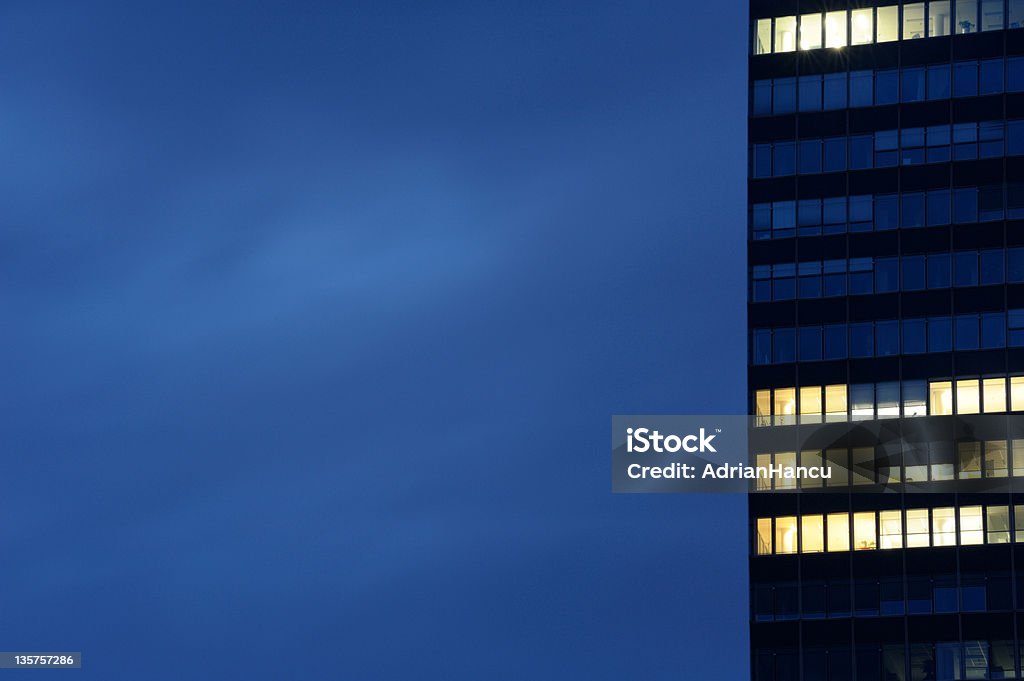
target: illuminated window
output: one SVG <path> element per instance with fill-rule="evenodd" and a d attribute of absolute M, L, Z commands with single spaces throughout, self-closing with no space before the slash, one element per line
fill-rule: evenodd
<path fill-rule="evenodd" d="M 899 382 L 887 382 L 877 384 L 875 402 L 876 400 L 877 414 L 879 418 L 894 418 L 899 416 L 900 392 L 900 386 Z"/>
<path fill-rule="evenodd" d="M 783 474 L 776 478 L 775 488 L 779 490 L 791 489 L 795 489 L 796 485 L 796 479 L 794 474 L 788 477 L 785 474 L 786 471 L 794 471 L 796 466 L 796 456 L 795 452 L 780 452 L 775 455 L 775 465 L 782 468 Z"/>
<path fill-rule="evenodd" d="M 852 10 L 851 17 L 851 44 L 855 45 L 868 44 L 873 42 L 874 35 L 873 16 L 873 9 L 868 8 L 866 9 L 858 9 Z"/>
<path fill-rule="evenodd" d="M 1014 542 L 1024 542 L 1024 505 L 1014 505 L 1014 527 L 1015 531 L 1014 538 Z"/>
<path fill-rule="evenodd" d="M 929 401 L 931 415 L 949 415 L 953 414 L 952 386 L 950 381 L 942 381 L 938 382 L 930 382 L 929 387 L 930 398 Z"/>
<path fill-rule="evenodd" d="M 822 47 L 822 15 L 819 13 L 802 15 L 800 19 L 800 49 L 805 50 L 818 49 Z"/>
<path fill-rule="evenodd" d="M 868 420 L 874 418 L 874 384 L 869 384 L 850 385 L 850 397 L 851 415 L 853 420 Z"/>
<path fill-rule="evenodd" d="M 889 511 L 881 511 L 879 514 L 880 538 L 880 543 L 879 547 L 882 549 L 901 549 L 903 546 L 903 537 L 901 511 L 895 510 Z"/>
<path fill-rule="evenodd" d="M 765 477 L 757 476 L 756 483 L 756 489 L 759 491 L 766 491 L 771 489 L 771 478 L 768 476 L 770 472 L 772 463 L 772 455 L 768 453 L 756 454 L 756 467 L 764 472 Z"/>
<path fill-rule="evenodd" d="M 906 548 L 929 547 L 929 522 L 928 509 L 908 509 L 906 512 Z"/>
<path fill-rule="evenodd" d="M 850 542 L 849 518 L 847 513 L 835 513 L 827 515 L 827 550 L 830 552 L 836 552 L 849 551 Z"/>
<path fill-rule="evenodd" d="M 985 461 L 984 465 L 985 473 L 985 477 L 992 478 L 1000 478 L 1007 477 L 1008 473 L 1008 454 L 1006 441 L 986 441 L 984 444 L 984 453 Z"/>
<path fill-rule="evenodd" d="M 774 421 L 775 425 L 791 425 L 795 423 L 795 388 L 786 388 L 774 390 Z"/>
<path fill-rule="evenodd" d="M 924 8 L 924 3 L 915 3 L 903 5 L 903 25 L 902 38 L 905 40 L 921 38 L 925 37 Z"/>
<path fill-rule="evenodd" d="M 976 545 L 984 543 L 984 534 L 982 508 L 981 506 L 960 507 L 960 545 L 964 546 L 969 545 Z"/>
<path fill-rule="evenodd" d="M 822 515 L 809 515 L 801 517 L 801 551 L 804 553 L 819 553 L 824 551 L 824 519 Z"/>
<path fill-rule="evenodd" d="M 800 451 L 800 466 L 808 469 L 813 468 L 821 469 L 823 465 L 822 455 L 820 451 L 812 450 Z M 818 479 L 809 477 L 800 480 L 800 488 L 818 488 L 822 486 L 822 481 Z"/>
<path fill-rule="evenodd" d="M 1001 30 L 1004 28 L 1003 11 L 1003 0 L 982 0 L 981 5 L 981 31 Z"/>
<path fill-rule="evenodd" d="M 973 479 L 981 477 L 981 442 L 960 442 L 958 445 L 958 477 L 961 479 Z"/>
<path fill-rule="evenodd" d="M 796 50 L 796 16 L 788 16 L 786 17 L 775 18 L 774 48 L 774 52 L 791 52 Z"/>
<path fill-rule="evenodd" d="M 987 543 L 993 544 L 1006 543 L 1010 542 L 1009 513 L 1007 506 L 988 506 L 986 509 L 987 533 Z"/>
<path fill-rule="evenodd" d="M 902 388 L 903 412 L 904 416 L 925 416 L 927 413 L 927 386 L 925 381 L 904 381 Z"/>
<path fill-rule="evenodd" d="M 1024 411 L 1024 376 L 1015 376 L 1010 378 L 1010 391 L 1011 405 L 1010 407 L 1012 411 Z"/>
<path fill-rule="evenodd" d="M 1012 475 L 1016 477 L 1024 476 L 1024 440 L 1020 439 L 1014 439 L 1010 441 L 1011 446 L 1012 466 Z"/>
<path fill-rule="evenodd" d="M 797 521 L 795 516 L 780 517 L 775 519 L 775 554 L 791 554 L 797 552 Z"/>
<path fill-rule="evenodd" d="M 877 548 L 876 535 L 875 512 L 860 512 L 854 514 L 854 546 L 856 550 L 873 550 Z"/>
<path fill-rule="evenodd" d="M 772 523 L 770 518 L 759 518 L 757 521 L 757 555 L 770 555 L 772 552 Z"/>
<path fill-rule="evenodd" d="M 755 403 L 755 422 L 757 426 L 768 426 L 771 422 L 771 404 L 770 391 L 766 390 L 760 390 L 756 392 Z"/>
<path fill-rule="evenodd" d="M 847 45 L 846 11 L 833 11 L 827 13 L 825 23 L 826 47 L 843 47 Z"/>
<path fill-rule="evenodd" d="M 936 508 L 932 510 L 932 546 L 956 546 L 956 522 L 954 508 L 950 507 Z"/>
<path fill-rule="evenodd" d="M 974 33 L 978 31 L 977 0 L 955 0 L 956 9 L 955 30 L 956 34 Z"/>
<path fill-rule="evenodd" d="M 821 423 L 822 417 L 822 393 L 821 386 L 800 387 L 800 423 Z"/>
<path fill-rule="evenodd" d="M 899 25 L 898 6 L 877 7 L 877 43 L 889 42 L 898 40 L 899 34 Z"/>
<path fill-rule="evenodd" d="M 952 22 L 949 0 L 932 0 L 928 5 L 928 37 L 945 36 L 950 35 Z"/>
<path fill-rule="evenodd" d="M 772 20 L 770 19 L 760 19 L 757 21 L 753 49 L 755 55 L 766 54 L 771 53 Z"/>
<path fill-rule="evenodd" d="M 847 411 L 847 390 L 846 385 L 830 385 L 825 387 L 825 405 L 826 421 L 842 421 L 846 419 Z M 1022 401 L 1024 401 L 1024 384 L 1022 384 Z"/>
<path fill-rule="evenodd" d="M 825 484 L 830 487 L 843 487 L 848 485 L 849 481 L 849 463 L 848 450 L 844 449 L 831 449 L 826 451 L 826 460 L 830 475 Z"/>
<path fill-rule="evenodd" d="M 979 381 L 976 378 L 956 381 L 956 414 L 976 414 L 980 413 L 980 408 Z"/>
<path fill-rule="evenodd" d="M 1006 411 L 1006 378 L 995 378 L 993 379 L 983 379 L 983 387 L 984 413 L 1001 413 Z"/>

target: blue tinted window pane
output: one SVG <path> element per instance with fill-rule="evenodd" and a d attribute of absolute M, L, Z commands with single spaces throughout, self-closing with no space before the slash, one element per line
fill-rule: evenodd
<path fill-rule="evenodd" d="M 968 286 L 976 286 L 978 282 L 978 258 L 976 252 L 959 252 L 954 255 L 954 285 L 959 287 Z"/>
<path fill-rule="evenodd" d="M 897 165 L 898 157 L 898 133 L 894 130 L 882 131 L 875 133 L 874 150 L 875 148 L 875 167 L 891 167 Z"/>
<path fill-rule="evenodd" d="M 875 229 L 879 231 L 894 229 L 898 226 L 898 195 L 893 194 L 876 197 L 875 202 L 874 221 Z"/>
<path fill-rule="evenodd" d="M 806 327 L 799 330 L 799 359 L 802 361 L 814 361 L 822 359 L 822 329 L 819 327 Z"/>
<path fill-rule="evenodd" d="M 824 140 L 824 172 L 834 172 L 845 171 L 847 166 L 846 159 L 846 142 L 845 138 L 833 138 Z"/>
<path fill-rule="evenodd" d="M 873 197 L 870 195 L 849 196 L 849 222 L 854 223 L 869 223 L 873 221 Z"/>
<path fill-rule="evenodd" d="M 1007 60 L 1007 78 L 1006 89 L 1010 92 L 1020 92 L 1024 91 L 1024 57 L 1014 57 Z"/>
<path fill-rule="evenodd" d="M 978 195 L 978 217 L 979 221 L 986 221 L 1001 220 L 1004 214 L 1003 201 L 1003 190 L 1002 186 L 988 186 L 979 188 Z"/>
<path fill-rule="evenodd" d="M 924 319 L 908 319 L 902 321 L 903 327 L 903 352 L 907 354 L 917 354 L 926 352 L 926 339 L 925 335 L 926 323 Z"/>
<path fill-rule="evenodd" d="M 795 344 L 796 338 L 794 329 L 776 329 L 773 335 L 773 362 L 778 363 L 785 363 L 795 361 Z"/>
<path fill-rule="evenodd" d="M 904 227 L 920 227 L 925 225 L 925 197 L 923 193 L 906 193 L 901 196 L 901 225 Z"/>
<path fill-rule="evenodd" d="M 849 138 L 849 165 L 850 169 L 867 169 L 872 167 L 873 155 L 873 136 L 869 135 L 863 136 L 855 136 Z"/>
<path fill-rule="evenodd" d="M 980 265 L 980 283 L 983 285 L 1002 284 L 1004 280 L 1004 251 L 1000 250 L 989 250 L 981 252 Z"/>
<path fill-rule="evenodd" d="M 902 258 L 902 289 L 908 291 L 921 290 L 925 288 L 925 260 L 924 256 L 906 256 Z"/>
<path fill-rule="evenodd" d="M 753 302 L 767 302 L 771 300 L 771 280 L 763 280 L 761 281 L 754 281 L 752 287 L 752 298 Z"/>
<path fill-rule="evenodd" d="M 978 63 L 974 61 L 958 62 L 954 64 L 954 96 L 961 97 L 976 96 L 978 92 Z"/>
<path fill-rule="evenodd" d="M 971 350 L 978 349 L 980 340 L 979 337 L 979 321 L 977 315 L 960 315 L 956 317 L 955 342 L 955 346 L 957 350 Z"/>
<path fill-rule="evenodd" d="M 822 75 L 800 76 L 798 93 L 799 101 L 799 110 L 803 112 L 818 111 L 822 109 Z"/>
<path fill-rule="evenodd" d="M 795 111 L 796 105 L 796 78 L 779 78 L 774 80 L 773 105 L 773 110 L 775 114 L 791 113 Z"/>
<path fill-rule="evenodd" d="M 928 99 L 946 99 L 950 97 L 950 67 L 948 65 L 930 66 L 927 70 L 927 93 Z"/>
<path fill-rule="evenodd" d="M 849 261 L 849 291 L 851 295 L 870 294 L 873 292 L 873 266 L 871 258 L 858 258 Z"/>
<path fill-rule="evenodd" d="M 948 288 L 951 284 L 951 275 L 950 256 L 947 254 L 937 254 L 927 256 L 927 268 L 928 288 Z"/>
<path fill-rule="evenodd" d="M 1017 283 L 1024 282 L 1024 248 L 1011 248 L 1007 250 L 1007 281 L 1011 283 Z"/>
<path fill-rule="evenodd" d="M 882 258 L 875 261 L 875 293 L 894 292 L 898 290 L 899 268 L 899 258 Z"/>
<path fill-rule="evenodd" d="M 822 294 L 822 279 L 820 274 L 809 276 L 800 276 L 798 282 L 798 297 L 802 299 L 811 299 L 820 298 Z"/>
<path fill-rule="evenodd" d="M 823 200 L 823 220 L 825 225 L 835 225 L 840 224 L 844 225 L 847 221 L 847 206 L 845 197 L 836 197 Z"/>
<path fill-rule="evenodd" d="M 772 225 L 774 230 L 779 230 L 792 229 L 795 227 L 796 213 L 796 203 L 793 201 L 777 201 L 772 204 Z"/>
<path fill-rule="evenodd" d="M 976 222 L 978 215 L 978 203 L 977 188 L 960 188 L 954 190 L 954 220 L 957 224 Z"/>
<path fill-rule="evenodd" d="M 811 140 L 804 140 L 799 142 L 799 172 L 805 174 L 821 173 L 822 161 L 822 145 L 821 140 L 813 139 Z"/>
<path fill-rule="evenodd" d="M 886 70 L 877 72 L 876 79 L 876 100 L 878 105 L 889 104 L 895 104 L 898 100 L 898 91 L 899 79 L 897 70 Z"/>
<path fill-rule="evenodd" d="M 778 301 L 787 300 L 791 300 L 795 298 L 795 278 L 786 278 L 782 279 L 773 279 L 773 299 Z"/>
<path fill-rule="evenodd" d="M 902 73 L 902 81 L 901 100 L 905 102 L 921 101 L 925 99 L 925 84 L 924 69 L 919 67 L 914 68 L 905 68 Z"/>
<path fill-rule="evenodd" d="M 930 318 L 928 321 L 928 348 L 929 352 L 949 352 L 952 348 L 952 326 L 950 318 L 946 317 L 940 318 Z"/>
<path fill-rule="evenodd" d="M 847 78 L 846 73 L 836 73 L 824 75 L 824 108 L 827 110 L 833 110 L 846 108 L 847 104 Z"/>
<path fill-rule="evenodd" d="M 1006 151 L 1007 155 L 1020 155 L 1024 154 L 1024 121 L 1008 121 L 1006 127 Z"/>
<path fill-rule="evenodd" d="M 857 71 L 850 73 L 850 107 L 865 107 L 872 106 L 873 102 L 872 92 L 873 86 L 873 76 L 872 71 Z"/>
<path fill-rule="evenodd" d="M 927 223 L 929 226 L 940 225 L 945 225 L 950 223 L 950 190 L 929 191 L 926 196 L 927 206 Z"/>
<path fill-rule="evenodd" d="M 1002 93 L 1004 88 L 1003 77 L 1004 79 L 1004 63 L 1002 59 L 981 61 L 980 66 L 979 91 L 981 95 Z"/>
<path fill-rule="evenodd" d="M 771 114 L 771 80 L 760 80 L 754 82 L 753 95 L 753 113 L 756 115 L 767 115 Z"/>
<path fill-rule="evenodd" d="M 1018 309 L 1008 311 L 1007 315 L 1008 337 L 1008 345 L 1012 347 L 1020 347 L 1024 346 L 1024 310 Z"/>
<path fill-rule="evenodd" d="M 847 330 L 844 324 L 825 326 L 824 333 L 825 359 L 843 359 L 847 357 Z"/>
<path fill-rule="evenodd" d="M 875 331 L 876 339 L 876 356 L 890 356 L 899 354 L 899 322 L 895 321 L 877 322 Z"/>
<path fill-rule="evenodd" d="M 1006 319 L 1004 314 L 1000 313 L 993 314 L 985 314 L 981 316 L 982 336 L 982 347 L 986 349 L 1000 348 L 1005 347 L 1006 343 L 1005 333 L 1006 327 Z"/>
<path fill-rule="evenodd" d="M 842 274 L 828 274 L 824 275 L 824 297 L 846 296 L 846 276 L 845 272 Z"/>
<path fill-rule="evenodd" d="M 774 161 L 773 174 L 776 176 L 782 176 L 793 175 L 795 172 L 795 143 L 791 142 L 785 142 L 783 143 L 776 143 L 774 149 Z"/>
<path fill-rule="evenodd" d="M 767 144 L 754 145 L 753 162 L 753 173 L 755 178 L 771 177 L 771 145 Z"/>
<path fill-rule="evenodd" d="M 770 364 L 771 360 L 771 330 L 756 330 L 754 334 L 754 355 L 753 360 L 754 364 L 759 365 Z"/>
<path fill-rule="evenodd" d="M 873 323 L 858 323 L 850 325 L 850 357 L 869 357 L 873 356 L 874 350 Z"/>

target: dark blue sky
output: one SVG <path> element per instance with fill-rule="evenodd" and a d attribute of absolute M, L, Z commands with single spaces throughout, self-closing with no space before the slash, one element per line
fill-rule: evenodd
<path fill-rule="evenodd" d="M 0 13 L 0 288 L 3 473 L 0 477 L 0 650 L 82 650 L 87 679 L 742 679 L 746 660 L 746 529 L 743 498 L 611 495 L 608 464 L 611 414 L 744 412 L 744 146 L 746 7 L 741 2 L 207 3 L 6 3 Z"/>

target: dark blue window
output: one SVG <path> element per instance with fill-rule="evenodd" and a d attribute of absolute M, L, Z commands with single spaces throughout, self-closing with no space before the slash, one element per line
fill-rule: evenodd
<path fill-rule="evenodd" d="M 875 332 L 876 352 L 876 356 L 890 356 L 899 354 L 899 321 L 886 321 L 877 323 Z"/>
<path fill-rule="evenodd" d="M 1024 121 L 1008 121 L 1007 126 L 1006 143 L 1007 155 L 1020 155 L 1024 154 Z"/>
<path fill-rule="evenodd" d="M 979 336 L 979 320 L 977 315 L 958 315 L 956 318 L 955 341 L 955 346 L 957 350 L 975 350 L 979 348 L 980 341 Z"/>
<path fill-rule="evenodd" d="M 934 608 L 936 613 L 948 613 L 957 612 L 958 606 L 957 589 L 952 581 L 942 581 L 936 580 L 934 587 Z M 941 651 L 942 644 L 939 644 L 940 650 L 938 664 L 939 670 L 936 678 L 950 679 L 960 677 L 960 669 L 944 671 L 943 667 L 944 663 L 959 667 L 959 662 L 954 663 L 950 661 L 959 657 L 954 658 L 952 653 L 944 656 Z M 960 644 L 954 644 L 958 653 Z"/>
<path fill-rule="evenodd" d="M 799 172 L 803 174 L 813 174 L 820 173 L 822 169 L 822 142 L 818 139 L 804 140 L 799 142 Z"/>
<path fill-rule="evenodd" d="M 834 172 L 845 171 L 847 167 L 846 154 L 846 139 L 841 137 L 839 138 L 824 139 L 824 172 Z"/>
<path fill-rule="evenodd" d="M 822 222 L 822 210 L 821 199 L 805 199 L 798 202 L 798 227 L 800 236 L 809 236 L 820 235 Z"/>
<path fill-rule="evenodd" d="M 929 226 L 940 225 L 945 225 L 950 223 L 950 190 L 936 190 L 927 192 L 927 223 Z"/>
<path fill-rule="evenodd" d="M 795 265 L 791 263 L 779 264 L 773 266 L 773 299 L 778 301 L 783 300 L 790 300 L 795 298 Z"/>
<path fill-rule="evenodd" d="M 925 99 L 925 77 L 923 68 L 918 67 L 916 68 L 905 68 L 902 73 L 902 84 L 901 101 L 908 102 L 921 101 Z"/>
<path fill-rule="evenodd" d="M 927 278 L 928 288 L 932 289 L 937 288 L 948 288 L 951 284 L 951 273 L 950 258 L 949 254 L 936 254 L 927 256 Z"/>
<path fill-rule="evenodd" d="M 1007 250 L 1007 281 L 1010 283 L 1017 283 L 1024 282 L 1024 248 L 1011 248 Z"/>
<path fill-rule="evenodd" d="M 850 325 L 850 357 L 869 357 L 873 356 L 874 350 L 873 324 L 869 322 L 867 323 L 856 323 Z"/>
<path fill-rule="evenodd" d="M 976 96 L 978 92 L 978 64 L 975 60 L 966 62 L 958 62 L 954 64 L 954 96 L 961 97 Z"/>
<path fill-rule="evenodd" d="M 849 138 L 849 168 L 854 170 L 859 169 L 867 169 L 872 167 L 873 147 L 873 135 L 864 135 L 862 136 L 854 136 Z"/>
<path fill-rule="evenodd" d="M 1002 93 L 1004 89 L 1004 63 L 1002 59 L 996 59 L 981 61 L 980 66 L 979 91 L 981 95 Z"/>
<path fill-rule="evenodd" d="M 925 128 L 907 128 L 900 132 L 900 142 L 901 146 L 900 155 L 900 161 L 902 165 L 915 165 L 925 163 Z"/>
<path fill-rule="evenodd" d="M 1008 345 L 1011 347 L 1024 347 L 1024 310 L 1020 309 L 1008 310 L 1007 316 L 1008 336 Z"/>
<path fill-rule="evenodd" d="M 899 78 L 897 69 L 880 71 L 876 75 L 876 102 L 878 105 L 898 103 L 898 96 Z"/>
<path fill-rule="evenodd" d="M 874 222 L 875 230 L 878 231 L 890 230 L 898 227 L 898 203 L 899 197 L 895 194 L 889 195 L 877 196 L 875 199 Z"/>
<path fill-rule="evenodd" d="M 903 329 L 903 351 L 907 354 L 918 354 L 926 352 L 926 323 L 924 319 L 907 319 L 902 321 Z"/>
<path fill-rule="evenodd" d="M 776 363 L 786 363 L 795 361 L 796 354 L 795 350 L 796 338 L 794 329 L 776 329 L 773 335 L 773 361 Z"/>
<path fill-rule="evenodd" d="M 824 353 L 825 359 L 845 359 L 847 356 L 847 330 L 845 325 L 841 324 L 829 325 L 824 328 Z"/>
<path fill-rule="evenodd" d="M 794 201 L 779 201 L 772 204 L 772 223 L 773 233 L 775 238 L 786 238 L 794 236 L 796 221 L 796 210 Z"/>
<path fill-rule="evenodd" d="M 1006 214 L 1006 218 L 1010 220 L 1015 220 L 1024 218 L 1024 182 L 1009 182 L 1007 186 L 1006 201 L 1007 199 Z"/>
<path fill-rule="evenodd" d="M 991 313 L 981 315 L 981 346 L 986 349 L 1000 348 L 1005 347 L 1006 343 L 1005 333 L 1006 329 L 1006 316 L 1002 313 Z"/>
<path fill-rule="evenodd" d="M 876 260 L 875 265 L 875 292 L 879 293 L 894 292 L 898 290 L 899 270 L 899 258 L 881 258 Z"/>
<path fill-rule="evenodd" d="M 1001 284 L 1004 280 L 1004 251 L 1000 250 L 992 250 L 982 251 L 980 258 L 981 262 L 980 267 L 980 282 L 982 285 Z"/>
<path fill-rule="evenodd" d="M 836 197 L 823 200 L 823 222 L 826 234 L 844 233 L 846 231 L 847 213 L 847 202 L 845 197 Z"/>
<path fill-rule="evenodd" d="M 925 225 L 925 197 L 923 193 L 906 193 L 901 196 L 901 225 L 904 227 L 920 227 Z"/>
<path fill-rule="evenodd" d="M 754 174 L 754 178 L 771 177 L 771 145 L 767 144 L 759 144 L 754 146 L 753 158 Z"/>
<path fill-rule="evenodd" d="M 975 123 L 966 123 L 953 125 L 952 138 L 955 153 L 953 155 L 955 160 L 972 160 L 977 158 L 978 152 L 977 137 L 978 139 L 978 125 Z"/>
<path fill-rule="evenodd" d="M 771 330 L 756 330 L 754 333 L 754 364 L 759 365 L 770 364 L 771 360 Z"/>
<path fill-rule="evenodd" d="M 799 99 L 799 108 L 800 112 L 819 111 L 822 109 L 822 75 L 800 76 L 798 93 Z"/>
<path fill-rule="evenodd" d="M 822 359 L 822 331 L 821 327 L 804 327 L 799 329 L 799 359 L 802 361 L 814 361 Z"/>
<path fill-rule="evenodd" d="M 874 150 L 875 148 L 875 167 L 892 167 L 897 165 L 898 161 L 898 131 L 894 130 L 875 132 Z"/>
<path fill-rule="evenodd" d="M 773 110 L 775 114 L 791 113 L 795 111 L 796 105 L 796 78 L 779 78 L 774 80 L 773 105 Z"/>
<path fill-rule="evenodd" d="M 824 276 L 824 297 L 846 296 L 846 290 L 847 264 L 845 260 L 832 260 L 823 262 Z"/>
<path fill-rule="evenodd" d="M 822 294 L 821 261 L 812 261 L 810 262 L 803 262 L 798 264 L 798 297 L 802 299 L 811 299 L 820 298 Z"/>
<path fill-rule="evenodd" d="M 770 115 L 772 111 L 772 93 L 771 80 L 760 80 L 754 82 L 753 91 L 753 111 L 754 115 Z"/>
<path fill-rule="evenodd" d="M 873 226 L 873 195 L 858 195 L 849 197 L 849 215 L 850 231 L 855 231 L 860 232 L 867 231 L 871 231 Z"/>
<path fill-rule="evenodd" d="M 986 603 L 987 597 L 985 583 L 979 584 L 961 585 L 961 610 L 965 612 L 984 612 L 986 609 Z"/>
<path fill-rule="evenodd" d="M 978 257 L 976 252 L 959 252 L 954 254 L 954 285 L 958 287 L 971 286 L 976 286 L 978 283 Z"/>
<path fill-rule="evenodd" d="M 947 317 L 937 317 L 928 319 L 928 352 L 949 352 L 952 348 L 952 328 L 951 319 Z"/>
<path fill-rule="evenodd" d="M 955 189 L 953 194 L 954 210 L 954 222 L 959 224 L 976 222 L 978 218 L 978 201 L 977 188 L 970 187 Z"/>
<path fill-rule="evenodd" d="M 925 260 L 924 256 L 919 255 L 917 256 L 904 256 L 902 259 L 902 289 L 906 291 L 924 290 L 925 286 Z"/>
<path fill-rule="evenodd" d="M 902 615 L 904 612 L 904 594 L 902 581 L 896 580 L 882 580 L 880 583 L 880 615 Z M 820 681 L 825 681 L 823 676 Z"/>
<path fill-rule="evenodd" d="M 872 96 L 873 82 L 873 75 L 872 71 L 856 71 L 850 73 L 850 107 L 867 107 L 872 106 L 873 102 Z"/>
<path fill-rule="evenodd" d="M 834 73 L 824 75 L 824 108 L 827 110 L 833 110 L 846 108 L 847 104 L 847 73 Z"/>
<path fill-rule="evenodd" d="M 947 63 L 946 65 L 929 66 L 927 70 L 927 96 L 929 100 L 942 99 L 946 99 L 950 97 L 950 68 Z"/>
<path fill-rule="evenodd" d="M 752 211 L 752 228 L 754 232 L 754 238 L 757 240 L 770 238 L 771 226 L 771 205 L 766 203 L 764 204 L 755 204 Z"/>
<path fill-rule="evenodd" d="M 1002 186 L 986 186 L 979 188 L 978 194 L 978 220 L 983 222 L 1003 219 L 1004 214 L 1003 199 L 1003 190 Z"/>
<path fill-rule="evenodd" d="M 993 158 L 1003 156 L 1005 152 L 1005 123 L 1002 121 L 989 121 L 978 124 L 979 158 Z"/>
<path fill-rule="evenodd" d="M 937 125 L 926 127 L 926 162 L 930 163 L 947 162 L 951 159 L 951 125 Z"/>
<path fill-rule="evenodd" d="M 752 286 L 752 298 L 753 302 L 771 302 L 771 279 L 754 279 Z"/>
<path fill-rule="evenodd" d="M 850 295 L 872 294 L 873 290 L 873 267 L 871 258 L 858 258 L 849 260 L 849 291 Z"/>
<path fill-rule="evenodd" d="M 781 142 L 774 145 L 774 176 L 782 176 L 793 175 L 796 169 L 795 162 L 795 142 Z"/>
<path fill-rule="evenodd" d="M 1007 82 L 1006 89 L 1010 92 L 1020 92 L 1024 91 L 1024 57 L 1015 57 L 1007 59 Z"/>

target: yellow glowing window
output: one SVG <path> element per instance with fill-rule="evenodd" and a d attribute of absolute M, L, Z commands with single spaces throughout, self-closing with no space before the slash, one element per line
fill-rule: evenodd
<path fill-rule="evenodd" d="M 908 509 L 906 512 L 906 544 L 907 548 L 927 547 L 930 545 L 929 540 L 929 520 L 928 509 Z"/>
<path fill-rule="evenodd" d="M 777 425 L 791 425 L 795 423 L 795 408 L 796 392 L 794 387 L 774 390 L 774 423 Z"/>
<path fill-rule="evenodd" d="M 960 507 L 960 545 L 976 545 L 984 543 L 983 510 L 981 506 Z"/>
<path fill-rule="evenodd" d="M 903 536 L 901 511 L 897 510 L 879 512 L 880 549 L 901 549 L 903 546 Z"/>
<path fill-rule="evenodd" d="M 826 46 L 836 48 L 847 46 L 847 16 L 845 11 L 833 11 L 826 14 L 825 24 Z"/>
<path fill-rule="evenodd" d="M 979 383 L 978 379 L 966 379 L 956 381 L 956 414 L 976 414 L 980 413 L 980 406 Z"/>
<path fill-rule="evenodd" d="M 984 413 L 1001 413 L 1006 411 L 1006 378 L 995 378 L 993 379 L 984 379 L 983 384 Z"/>
<path fill-rule="evenodd" d="M 873 14 L 873 9 L 868 8 L 864 9 L 854 9 L 851 13 L 851 44 L 856 45 L 869 44 L 873 42 L 874 35 Z"/>
<path fill-rule="evenodd" d="M 768 453 L 756 454 L 756 468 L 763 470 L 763 476 L 759 475 L 756 480 L 756 490 L 761 491 L 771 490 L 772 479 L 769 477 L 772 463 L 772 455 Z"/>
<path fill-rule="evenodd" d="M 1008 477 L 1008 458 L 1007 441 L 1002 441 L 986 441 L 984 444 L 984 471 L 985 477 L 994 478 Z"/>
<path fill-rule="evenodd" d="M 824 519 L 822 515 L 810 515 L 801 517 L 801 553 L 819 553 L 824 551 Z"/>
<path fill-rule="evenodd" d="M 771 399 L 769 390 L 760 390 L 756 392 L 755 401 L 755 423 L 759 426 L 768 426 L 771 422 Z"/>
<path fill-rule="evenodd" d="M 968 442 L 961 442 L 957 444 L 958 456 L 958 475 L 959 479 L 973 479 L 982 477 L 982 460 L 981 443 L 970 441 Z"/>
<path fill-rule="evenodd" d="M 1010 454 L 1012 463 L 1011 468 L 1013 477 L 1024 476 L 1024 439 L 1014 439 L 1010 441 Z"/>
<path fill-rule="evenodd" d="M 805 50 L 818 49 L 822 47 L 822 13 L 816 13 L 814 14 L 805 14 L 800 17 L 800 49 Z"/>
<path fill-rule="evenodd" d="M 753 49 L 755 55 L 766 54 L 771 53 L 772 27 L 772 19 L 760 19 L 757 21 Z"/>
<path fill-rule="evenodd" d="M 1010 385 L 1011 407 L 1011 411 L 1024 411 L 1024 376 L 1016 376 L 1010 378 Z"/>
<path fill-rule="evenodd" d="M 821 469 L 823 466 L 823 461 L 821 452 L 817 450 L 809 450 L 805 451 L 801 451 L 799 456 L 800 460 L 800 466 L 808 469 L 813 468 Z M 822 482 L 820 479 L 807 477 L 800 480 L 800 488 L 818 488 L 822 486 Z"/>
<path fill-rule="evenodd" d="M 774 52 L 791 52 L 796 50 L 796 16 L 787 16 L 785 17 L 779 17 L 775 19 L 775 33 Z"/>
<path fill-rule="evenodd" d="M 795 516 L 780 517 L 775 519 L 775 554 L 791 554 L 797 552 L 797 520 Z"/>
<path fill-rule="evenodd" d="M 953 414 L 952 385 L 950 381 L 941 381 L 929 383 L 929 413 L 932 415 L 949 415 Z"/>
<path fill-rule="evenodd" d="M 956 546 L 956 519 L 953 507 L 944 507 L 932 509 L 932 546 Z"/>
<path fill-rule="evenodd" d="M 1014 505 L 1014 514 L 1015 542 L 1024 542 L 1024 505 Z"/>
<path fill-rule="evenodd" d="M 931 0 L 928 4 L 928 37 L 946 36 L 951 34 L 952 20 L 949 0 Z"/>
<path fill-rule="evenodd" d="M 772 522 L 770 518 L 759 518 L 757 521 L 757 555 L 770 555 L 772 552 Z"/>
<path fill-rule="evenodd" d="M 924 3 L 914 3 L 903 5 L 903 27 L 902 38 L 905 40 L 921 38 L 925 37 L 924 8 Z"/>
<path fill-rule="evenodd" d="M 805 424 L 814 423 L 821 423 L 822 413 L 822 393 L 821 386 L 800 387 L 800 422 Z"/>
<path fill-rule="evenodd" d="M 899 34 L 899 23 L 898 6 L 877 7 L 877 43 L 889 42 L 898 40 Z"/>
<path fill-rule="evenodd" d="M 986 511 L 987 533 L 987 543 L 994 544 L 1008 543 L 1010 540 L 1009 511 L 1008 506 L 987 506 Z"/>
<path fill-rule="evenodd" d="M 853 523 L 854 531 L 854 546 L 856 550 L 872 550 L 877 549 L 875 517 L 875 512 L 859 512 L 854 514 L 854 519 Z"/>
<path fill-rule="evenodd" d="M 795 475 L 796 461 L 796 452 L 781 452 L 775 454 L 775 465 L 781 468 L 783 475 L 775 478 L 775 488 L 779 490 L 796 488 L 796 479 Z M 787 476 L 785 473 L 790 471 L 794 472 Z"/>
<path fill-rule="evenodd" d="M 825 412 L 827 421 L 842 421 L 846 419 L 847 411 L 847 387 L 845 384 L 825 386 Z"/>
<path fill-rule="evenodd" d="M 849 517 L 847 513 L 835 513 L 827 515 L 827 550 L 830 552 L 838 552 L 849 551 L 850 543 Z"/>

